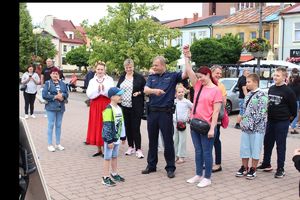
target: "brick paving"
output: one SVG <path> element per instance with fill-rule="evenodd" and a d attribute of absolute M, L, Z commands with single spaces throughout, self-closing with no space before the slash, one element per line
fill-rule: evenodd
<path fill-rule="evenodd" d="M 36 119 L 29 118 L 27 121 L 39 158 L 46 182 L 52 199 L 55 200 L 82 200 L 113 199 L 132 200 L 130 199 L 161 200 L 190 199 L 225 200 L 246 199 L 283 200 L 293 200 L 298 199 L 298 194 L 299 172 L 295 169 L 292 161 L 291 161 L 294 149 L 300 146 L 300 135 L 289 135 L 287 141 L 287 150 L 285 166 L 286 176 L 282 179 L 274 179 L 275 169 L 271 172 L 257 172 L 257 178 L 253 180 L 248 180 L 244 178 L 236 178 L 234 175 L 241 165 L 241 160 L 239 157 L 240 131 L 232 128 L 236 119 L 236 115 L 231 116 L 231 121 L 228 129 L 221 129 L 222 152 L 222 165 L 223 171 L 212 174 L 212 185 L 205 188 L 199 188 L 194 184 L 189 184 L 184 181 L 195 175 L 195 168 L 193 146 L 190 135 L 188 133 L 187 146 L 188 156 L 185 163 L 176 166 L 176 177 L 172 179 L 167 178 L 164 168 L 166 163 L 164 159 L 163 152 L 159 152 L 159 161 L 157 167 L 157 172 L 142 176 L 141 172 L 147 165 L 146 161 L 148 146 L 148 142 L 146 126 L 146 121 L 142 120 L 141 130 L 142 134 L 142 148 L 146 157 L 143 159 L 138 159 L 134 156 L 125 156 L 124 153 L 127 149 L 127 145 L 121 145 L 118 161 L 118 165 L 119 173 L 127 180 L 123 183 L 117 183 L 116 187 L 106 187 L 101 184 L 102 169 L 103 161 L 102 157 L 91 157 L 96 150 L 95 146 L 84 145 L 88 120 L 88 115 L 89 109 L 83 101 L 86 99 L 85 94 L 77 92 L 70 94 L 69 102 L 66 106 L 66 110 L 63 119 L 61 143 L 66 149 L 63 151 L 49 152 L 47 149 L 47 118 L 44 118 L 44 105 L 35 102 L 35 111 Z M 20 93 L 20 116 L 24 116 L 24 101 L 23 94 Z M 272 159 L 272 164 L 276 169 L 276 151 L 274 147 Z"/>

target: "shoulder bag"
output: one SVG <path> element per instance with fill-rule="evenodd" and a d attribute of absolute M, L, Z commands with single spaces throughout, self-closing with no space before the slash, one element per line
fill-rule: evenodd
<path fill-rule="evenodd" d="M 210 124 L 204 120 L 196 118 L 193 118 L 191 121 L 190 125 L 191 129 L 192 130 L 200 134 L 207 135 L 210 128 Z M 195 114 L 198 103 L 199 97 L 203 87 L 203 85 L 202 85 L 197 95 L 195 105 L 193 112 L 193 114 Z"/>

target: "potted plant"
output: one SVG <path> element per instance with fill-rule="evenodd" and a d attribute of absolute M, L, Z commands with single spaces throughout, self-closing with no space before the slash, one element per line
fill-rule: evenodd
<path fill-rule="evenodd" d="M 270 42 L 264 38 L 256 38 L 258 39 L 254 39 L 244 44 L 243 47 L 249 52 L 256 58 L 261 57 L 266 57 L 268 53 L 268 52 L 271 48 Z"/>

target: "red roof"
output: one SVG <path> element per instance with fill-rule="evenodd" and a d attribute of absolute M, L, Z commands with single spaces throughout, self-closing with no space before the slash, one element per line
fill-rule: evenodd
<path fill-rule="evenodd" d="M 76 31 L 77 29 L 81 34 L 83 38 L 82 38 L 86 44 L 87 42 L 87 40 L 86 33 L 83 27 L 79 26 L 74 26 L 76 27 Z"/>
<path fill-rule="evenodd" d="M 254 59 L 254 57 L 250 55 L 241 55 L 239 61 L 240 62 L 246 62 Z"/>
<path fill-rule="evenodd" d="M 194 18 L 186 18 L 173 21 L 172 21 L 168 23 L 163 24 L 169 28 L 180 28 L 184 26 L 200 20 L 207 18 L 208 17 L 198 17 L 195 21 Z"/>
<path fill-rule="evenodd" d="M 297 3 L 292 6 L 288 7 L 281 12 L 280 14 L 282 15 L 289 14 L 300 13 L 300 3 Z"/>
<path fill-rule="evenodd" d="M 229 17 L 219 21 L 218 22 L 213 24 L 214 26 L 217 25 L 226 25 L 237 24 L 254 23 L 258 23 L 259 21 L 259 12 L 257 8 L 248 8 L 241 10 L 230 16 Z M 265 6 L 264 8 L 263 6 L 262 19 L 263 20 L 270 15 L 271 15 L 279 11 L 280 7 L 281 6 Z"/>
<path fill-rule="evenodd" d="M 69 20 L 65 20 L 55 19 L 53 21 L 53 28 L 59 37 L 59 38 L 62 42 L 71 43 L 84 44 L 85 42 L 82 38 L 78 37 L 76 33 L 76 28 L 73 23 Z M 65 31 L 70 31 L 74 33 L 74 39 L 69 39 L 65 33 Z"/>

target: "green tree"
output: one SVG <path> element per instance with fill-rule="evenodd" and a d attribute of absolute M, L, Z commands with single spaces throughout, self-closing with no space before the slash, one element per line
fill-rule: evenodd
<path fill-rule="evenodd" d="M 217 64 L 236 64 L 240 58 L 243 43 L 241 41 L 238 37 L 239 36 L 234 36 L 231 34 L 226 34 L 226 35 L 219 39 L 213 38 L 207 38 L 200 40 L 196 40 L 191 46 L 192 60 L 195 62 L 196 66 L 204 65 Z"/>
<path fill-rule="evenodd" d="M 27 7 L 26 3 L 20 3 L 19 6 L 19 14 L 20 18 L 19 31 L 19 63 L 20 71 L 24 71 L 28 65 L 29 64 L 30 64 L 32 60 L 33 50 L 34 48 L 32 26 L 32 20 L 30 15 L 27 9 Z"/>
<path fill-rule="evenodd" d="M 87 51 L 87 49 L 86 45 L 84 45 L 77 48 L 73 49 L 66 54 L 66 62 L 72 65 L 76 65 L 79 69 L 79 71 L 81 71 L 81 67 L 84 66 L 86 71 L 87 71 L 88 62 L 90 55 L 90 51 Z"/>
<path fill-rule="evenodd" d="M 164 49 L 164 57 L 165 57 L 167 62 L 167 66 L 168 70 L 173 71 L 177 70 L 176 69 L 177 64 L 177 60 L 180 59 L 181 51 L 179 48 L 178 44 L 177 46 L 174 47 L 170 46 Z"/>
<path fill-rule="evenodd" d="M 218 40 L 224 45 L 223 57 L 223 61 L 222 64 L 234 64 L 238 62 L 239 61 L 242 50 L 243 43 L 242 42 L 239 38 L 238 35 L 235 35 L 235 36 L 230 33 L 228 34 L 227 34 Z"/>
<path fill-rule="evenodd" d="M 105 61 L 108 67 L 108 71 L 113 71 L 113 69 L 123 70 L 123 63 L 126 58 L 131 58 L 134 60 L 137 70 L 144 68 L 150 69 L 151 61 L 155 56 L 164 54 L 164 44 L 166 40 L 170 40 L 178 37 L 181 33 L 177 30 L 168 28 L 153 20 L 148 12 L 157 10 L 160 7 L 155 5 L 147 6 L 144 2 L 143 4 L 131 3 L 120 3 L 115 7 L 108 6 L 108 15 L 100 20 L 99 23 L 89 27 L 85 26 L 89 38 L 91 38 L 93 51 L 90 56 L 89 63 L 92 64 L 99 60 Z"/>
<path fill-rule="evenodd" d="M 207 38 L 203 39 L 194 41 L 190 48 L 192 55 L 192 61 L 194 61 L 197 67 L 202 65 L 217 64 L 222 64 L 223 60 L 223 53 L 224 45 L 217 40 L 219 39 L 213 38 Z"/>
<path fill-rule="evenodd" d="M 44 63 L 45 63 L 46 59 L 49 58 L 54 58 L 57 53 L 56 48 L 55 50 L 55 45 L 53 44 L 51 40 L 51 36 L 50 35 L 46 35 L 39 34 L 35 35 L 36 49 L 37 56 L 40 58 L 39 62 Z"/>

